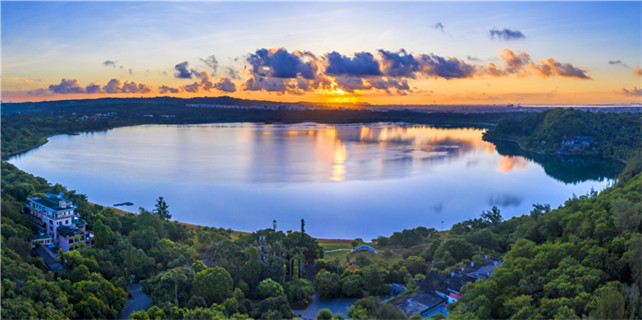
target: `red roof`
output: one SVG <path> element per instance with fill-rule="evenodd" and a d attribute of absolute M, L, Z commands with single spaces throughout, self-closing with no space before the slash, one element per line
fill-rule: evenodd
<path fill-rule="evenodd" d="M 359 267 L 359 266 L 355 264 L 351 264 L 347 266 L 347 269 L 350 271 L 354 271 L 360 268 Z"/>
<path fill-rule="evenodd" d="M 450 297 L 456 299 L 454 300 L 458 300 L 460 298 L 460 294 L 450 293 L 449 295 Z"/>

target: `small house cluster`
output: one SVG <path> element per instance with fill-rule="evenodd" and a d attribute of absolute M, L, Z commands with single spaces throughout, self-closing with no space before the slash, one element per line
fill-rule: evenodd
<path fill-rule="evenodd" d="M 477 281 L 490 276 L 496 267 L 501 265 L 501 260 L 495 259 L 488 259 L 485 264 L 476 266 L 472 261 L 469 266 L 464 267 L 445 276 L 436 271 L 431 271 L 424 279 L 419 282 L 420 289 L 414 296 L 405 298 L 394 302 L 394 305 L 404 312 L 408 316 L 419 314 L 423 317 L 427 318 L 435 314 L 440 313 L 447 315 L 447 305 L 460 299 L 460 290 L 465 284 Z"/>
<path fill-rule="evenodd" d="M 562 153 L 569 152 L 579 152 L 584 150 L 591 146 L 593 142 L 592 137 L 586 136 L 580 136 L 570 137 L 564 136 L 562 141 L 560 144 L 560 148 L 558 152 Z"/>
<path fill-rule="evenodd" d="M 47 193 L 45 198 L 36 197 L 28 198 L 23 212 L 29 219 L 39 234 L 31 240 L 32 248 L 38 244 L 43 245 L 51 249 L 61 248 L 64 252 L 77 249 L 83 245 L 94 246 L 94 236 L 92 232 L 87 229 L 87 224 L 76 211 L 77 207 L 71 200 L 64 199 L 62 193 L 58 194 L 51 194 Z"/>

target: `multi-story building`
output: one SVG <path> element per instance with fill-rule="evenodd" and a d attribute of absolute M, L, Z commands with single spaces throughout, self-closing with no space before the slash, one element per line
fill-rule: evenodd
<path fill-rule="evenodd" d="M 36 236 L 32 241 L 32 245 L 38 242 L 45 245 L 54 245 L 65 251 L 74 250 L 80 247 L 81 243 L 90 246 L 94 246 L 94 234 L 89 230 L 87 230 L 87 224 L 76 211 L 77 207 L 71 200 L 64 199 L 62 193 L 56 195 L 47 193 L 45 198 L 35 197 L 27 199 L 24 211 L 41 235 Z"/>

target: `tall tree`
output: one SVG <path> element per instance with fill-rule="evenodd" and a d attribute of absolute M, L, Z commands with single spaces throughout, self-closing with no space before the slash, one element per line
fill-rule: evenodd
<path fill-rule="evenodd" d="M 305 220 L 303 219 L 301 219 L 301 233 L 305 233 L 305 228 L 304 230 L 305 224 Z"/>
<path fill-rule="evenodd" d="M 164 219 L 165 220 L 170 220 L 172 216 L 169 210 L 169 206 L 166 203 L 163 197 L 162 196 L 158 198 L 153 211 L 154 214 Z"/>
<path fill-rule="evenodd" d="M 221 303 L 226 299 L 232 295 L 233 287 L 233 281 L 231 275 L 223 268 L 218 266 L 213 268 L 209 268 L 196 274 L 193 281 L 193 294 L 200 296 L 205 299 L 206 303 L 210 305 L 213 303 Z"/>

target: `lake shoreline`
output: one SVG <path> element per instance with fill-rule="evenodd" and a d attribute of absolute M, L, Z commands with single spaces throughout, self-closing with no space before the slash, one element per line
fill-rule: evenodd
<path fill-rule="evenodd" d="M 354 239 L 323 238 L 314 238 L 322 245 L 351 245 L 351 243 Z M 105 206 L 95 203 L 88 201 L 89 204 L 93 206 L 99 206 L 99 207 L 112 209 L 121 215 L 137 215 L 137 213 L 127 211 L 111 206 Z M 190 228 L 202 228 L 207 226 L 178 221 L 179 220 L 173 220 L 173 222 L 186 226 Z M 232 234 L 239 237 L 252 234 L 252 232 L 232 230 Z"/>
<path fill-rule="evenodd" d="M 162 194 L 170 199 L 175 219 L 197 226 L 220 227 L 249 232 L 272 227 L 272 220 L 278 220 L 280 230 L 299 230 L 299 220 L 305 219 L 307 233 L 322 239 L 371 239 L 418 225 L 439 229 L 476 216 L 496 204 L 507 217 L 524 214 L 532 203 L 551 202 L 554 206 L 568 199 L 563 194 L 584 194 L 593 186 L 599 191 L 602 187 L 600 180 L 571 185 L 539 169 L 540 165 L 527 159 L 497 155 L 495 145 L 481 140 L 481 129 L 445 129 L 422 125 L 382 123 L 339 126 L 323 125 L 269 125 L 248 123 L 240 125 L 205 126 L 145 125 L 72 136 L 64 135 L 51 138 L 48 145 L 23 156 L 11 158 L 9 162 L 29 172 L 88 194 L 91 201 L 125 212 L 138 213 L 138 207 L 153 208 L 153 200 Z M 508 188 L 498 185 L 463 202 L 451 200 L 459 188 L 477 190 L 491 179 L 505 179 Z M 529 191 L 520 191 L 519 175 L 540 179 L 547 187 Z M 125 201 L 135 203 L 134 207 L 118 207 L 113 205 Z M 77 149 L 73 158 L 64 157 L 64 151 Z M 550 190 L 560 190 L 554 198 L 549 198 Z M 350 206 L 345 205 L 351 199 L 363 199 Z M 463 179 L 470 182 L 464 185 L 456 184 Z M 150 159 L 143 164 L 137 159 Z M 152 132 L 156 138 L 147 138 Z"/>

